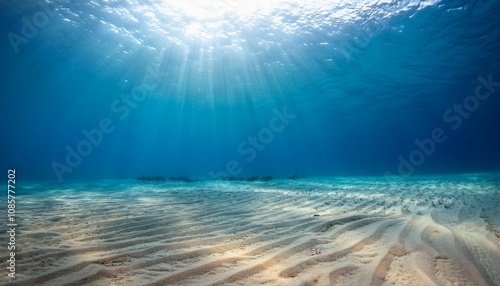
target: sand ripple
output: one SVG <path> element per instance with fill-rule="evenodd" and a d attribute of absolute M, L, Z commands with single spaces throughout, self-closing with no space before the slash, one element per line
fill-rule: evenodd
<path fill-rule="evenodd" d="M 499 187 L 497 179 L 478 181 L 434 179 L 409 182 L 359 181 L 278 181 L 267 183 L 231 183 L 204 182 L 166 186 L 145 186 L 116 191 L 53 190 L 19 197 L 19 226 L 18 277 L 12 285 L 500 285 L 500 248 Z M 7 277 L 2 277 L 0 282 L 8 284 Z"/>

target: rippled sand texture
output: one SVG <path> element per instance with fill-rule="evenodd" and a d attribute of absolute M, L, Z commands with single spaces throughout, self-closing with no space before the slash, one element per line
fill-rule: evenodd
<path fill-rule="evenodd" d="M 424 179 L 391 183 L 369 179 L 271 181 L 267 183 L 231 183 L 209 182 L 155 185 L 124 184 L 123 190 L 86 191 L 82 190 L 56 190 L 20 196 L 18 202 L 20 225 L 18 239 L 20 248 L 17 285 L 500 285 L 500 178 L 496 175 L 481 179 Z M 1 282 L 8 282 L 3 274 Z"/>

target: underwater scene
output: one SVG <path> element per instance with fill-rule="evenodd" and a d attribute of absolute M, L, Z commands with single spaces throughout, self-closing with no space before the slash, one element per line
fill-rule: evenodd
<path fill-rule="evenodd" d="M 0 167 L 3 177 L 0 285 L 385 285 L 500 285 L 500 1 L 394 0 L 121 0 L 38 0 L 4 1 L 0 1 L 1 20 Z"/>

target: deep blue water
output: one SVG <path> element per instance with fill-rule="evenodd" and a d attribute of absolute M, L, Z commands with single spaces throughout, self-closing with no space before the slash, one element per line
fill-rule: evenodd
<path fill-rule="evenodd" d="M 242 176 L 261 175 L 366 175 L 475 172 L 500 170 L 500 1 L 236 1 L 61 1 L 1 1 L 1 125 L 1 169 L 16 168 L 20 180 L 66 180 L 100 178 L 134 178 L 141 175 L 186 176 L 209 178 L 210 174 Z"/>

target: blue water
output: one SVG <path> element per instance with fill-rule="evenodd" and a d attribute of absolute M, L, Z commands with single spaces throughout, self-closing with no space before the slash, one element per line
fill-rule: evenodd
<path fill-rule="evenodd" d="M 72 180 L 106 178 L 134 178 L 141 175 L 187 176 L 200 178 L 263 175 L 277 176 L 304 175 L 402 175 L 496 171 L 500 170 L 500 1 L 239 1 L 235 0 L 219 1 L 59 1 L 2 1 L 1 48 L 1 169 L 16 168 L 18 180 Z"/>

